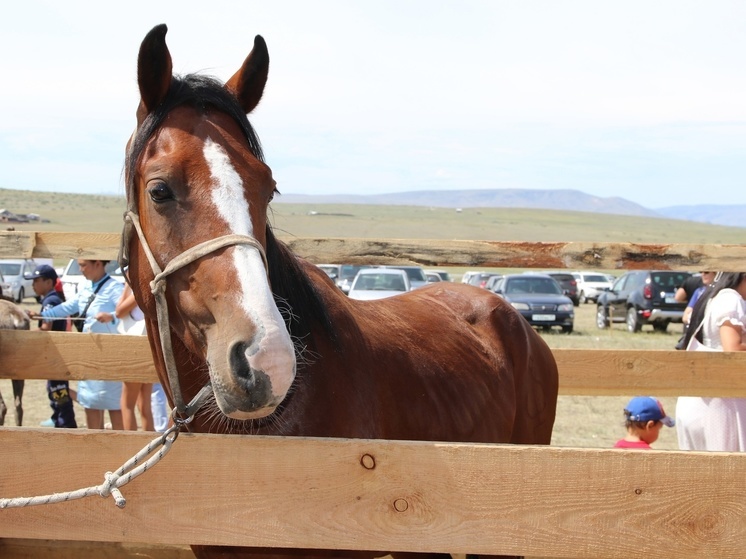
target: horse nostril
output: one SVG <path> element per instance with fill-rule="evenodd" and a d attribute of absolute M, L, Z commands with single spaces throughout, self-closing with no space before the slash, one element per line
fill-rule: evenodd
<path fill-rule="evenodd" d="M 246 383 L 246 388 L 249 389 L 255 384 L 255 378 L 245 353 L 250 345 L 245 342 L 236 342 L 231 348 L 229 354 L 229 360 L 231 369 L 235 375 Z"/>

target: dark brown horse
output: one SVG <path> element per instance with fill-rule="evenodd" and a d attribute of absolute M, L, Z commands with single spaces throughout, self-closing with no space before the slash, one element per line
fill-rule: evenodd
<path fill-rule="evenodd" d="M 0 329 L 17 330 L 30 330 L 30 321 L 23 309 L 11 301 L 4 298 L 0 298 Z M 22 401 L 25 383 L 24 379 L 15 379 L 11 381 L 12 383 L 12 388 L 14 399 L 14 405 L 16 425 L 21 427 L 23 418 L 23 408 Z M 4 425 L 5 417 L 7 413 L 7 406 L 3 399 L 2 394 L 0 394 L 0 426 Z"/>
<path fill-rule="evenodd" d="M 165 42 L 166 26 L 154 27 L 142 43 L 138 60 L 138 78 L 141 100 L 137 113 L 138 126 L 128 145 L 126 168 L 128 209 L 121 260 L 129 262 L 129 278 L 148 323 L 148 334 L 159 375 L 179 413 L 189 415 L 204 400 L 189 428 L 199 432 L 444 441 L 549 444 L 554 420 L 558 384 L 556 364 L 548 347 L 519 314 L 490 291 L 458 284 L 441 283 L 377 302 L 350 301 L 321 270 L 290 252 L 273 234 L 267 219 L 268 206 L 277 189 L 270 168 L 264 163 L 260 144 L 246 116 L 260 102 L 268 72 L 268 53 L 262 37 L 256 37 L 253 50 L 239 70 L 225 85 L 203 75 L 172 76 L 171 58 Z M 278 550 L 196 547 L 197 557 L 298 556 Z M 373 557 L 384 553 L 335 552 L 336 556 Z M 323 551 L 302 552 L 303 556 L 325 555 Z"/>

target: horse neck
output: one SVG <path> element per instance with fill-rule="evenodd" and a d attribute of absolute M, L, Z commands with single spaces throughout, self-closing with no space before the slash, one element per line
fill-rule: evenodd
<path fill-rule="evenodd" d="M 269 268 L 269 276 L 273 294 L 291 336 L 297 339 L 304 339 L 320 329 L 334 342 L 336 337 L 330 304 L 330 294 L 306 272 L 302 259 L 292 253 L 286 245 L 275 238 L 268 226 L 266 237 L 266 249 Z"/>

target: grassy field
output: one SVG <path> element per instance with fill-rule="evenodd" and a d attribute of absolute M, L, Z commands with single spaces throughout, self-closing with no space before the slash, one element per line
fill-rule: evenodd
<path fill-rule="evenodd" d="M 558 241 L 602 241 L 667 243 L 682 242 L 742 244 L 744 228 L 715 226 L 683 221 L 543 210 L 500 209 L 465 209 L 460 213 L 442 208 L 340 205 L 321 206 L 274 203 L 271 220 L 280 237 L 335 237 Z M 0 207 L 19 213 L 38 213 L 51 222 L 14 225 L 19 230 L 119 232 L 125 203 L 122 197 L 55 194 L 0 189 Z M 622 410 L 629 398 L 635 394 L 616 397 L 560 397 L 553 444 L 560 446 L 593 447 L 608 447 L 624 435 Z M 600 332 L 595 325 L 595 306 L 590 303 L 576 308 L 575 330 L 570 336 L 554 331 L 541 334 L 553 348 L 671 349 L 680 335 L 681 326 L 673 324 L 666 333 L 653 332 L 648 326 L 639 334 L 629 334 L 621 324 Z M 50 414 L 42 381 L 29 381 L 26 390 L 26 425 L 37 425 Z M 655 448 L 677 449 L 675 430 L 665 428 Z M 10 380 L 0 380 L 0 387 L 6 399 L 11 395 Z M 675 408 L 675 398 L 663 398 L 664 407 L 673 415 Z M 457 281 L 466 269 L 451 267 L 450 271 Z M 83 413 L 78 411 L 78 422 L 84 422 Z M 36 308 L 30 298 L 25 306 Z"/>

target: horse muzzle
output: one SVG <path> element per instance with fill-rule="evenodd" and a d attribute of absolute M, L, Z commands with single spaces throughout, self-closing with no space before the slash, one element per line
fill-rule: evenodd
<path fill-rule="evenodd" d="M 262 344 L 245 341 L 238 341 L 221 351 L 227 358 L 212 360 L 208 351 L 208 361 L 215 400 L 222 413 L 230 418 L 242 420 L 257 419 L 271 415 L 286 396 L 295 378 L 295 357 L 291 347 L 291 353 L 266 347 Z"/>

